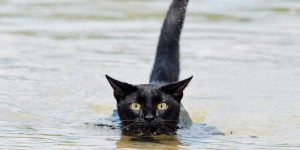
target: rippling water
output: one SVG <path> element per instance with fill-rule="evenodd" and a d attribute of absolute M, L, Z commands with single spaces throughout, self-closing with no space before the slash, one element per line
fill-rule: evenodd
<path fill-rule="evenodd" d="M 0 149 L 24 149 L 52 149 L 56 148 L 67 149 L 112 149 L 116 148 L 157 149 L 163 148 L 170 149 L 300 149 L 300 46 L 300 1 L 294 0 L 190 0 L 187 18 L 182 38 L 182 78 L 194 75 L 193 83 L 187 88 L 183 102 L 195 122 L 192 129 L 180 131 L 176 137 L 158 137 L 151 141 L 121 136 L 119 130 L 92 126 L 110 116 L 116 104 L 111 89 L 103 75 L 108 74 L 118 79 L 132 83 L 147 83 L 154 57 L 157 39 L 164 15 L 170 1 L 154 0 L 17 0 L 0 0 Z"/>

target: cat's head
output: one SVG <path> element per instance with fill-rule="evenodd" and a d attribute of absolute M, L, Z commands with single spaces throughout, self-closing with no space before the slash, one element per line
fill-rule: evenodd
<path fill-rule="evenodd" d="M 181 81 L 167 84 L 148 84 L 134 85 L 119 81 L 110 77 L 106 75 L 106 77 L 112 87 L 114 91 L 114 96 L 117 101 L 117 107 L 118 113 L 122 122 L 122 128 L 124 132 L 131 135 L 135 135 L 148 136 L 162 134 L 173 134 L 176 130 L 179 117 L 180 109 L 180 103 L 183 96 L 183 91 L 190 81 L 191 81 L 192 77 Z"/>

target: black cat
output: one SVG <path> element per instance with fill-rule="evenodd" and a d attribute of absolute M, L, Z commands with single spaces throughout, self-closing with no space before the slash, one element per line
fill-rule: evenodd
<path fill-rule="evenodd" d="M 154 66 L 151 75 L 149 84 L 133 85 L 116 80 L 106 75 L 106 77 L 114 91 L 114 96 L 117 101 L 117 111 L 121 121 L 123 133 L 127 135 L 140 136 L 153 136 L 163 134 L 175 134 L 177 129 L 190 126 L 192 122 L 188 114 L 180 103 L 183 96 L 183 91 L 190 81 L 191 81 L 192 77 L 178 82 L 180 69 L 179 54 L 179 46 L 180 36 L 184 21 L 186 9 L 189 0 L 173 0 L 173 1 L 168 11 L 161 31 Z"/>

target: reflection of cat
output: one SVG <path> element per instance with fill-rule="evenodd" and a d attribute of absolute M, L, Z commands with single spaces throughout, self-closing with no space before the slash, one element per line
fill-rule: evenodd
<path fill-rule="evenodd" d="M 119 140 L 117 141 L 116 145 L 117 149 L 157 149 L 176 150 L 183 149 L 179 146 L 182 145 L 182 144 L 179 139 L 178 139 L 174 136 L 169 136 L 159 135 L 161 136 L 149 137 L 137 137 L 121 136 Z"/>
<path fill-rule="evenodd" d="M 152 136 L 162 134 L 174 134 L 178 128 L 190 126 L 191 120 L 188 114 L 181 105 L 181 100 L 183 96 L 183 91 L 190 81 L 191 81 L 192 77 L 178 82 L 180 68 L 179 67 L 179 46 L 180 36 L 184 21 L 188 0 L 173 0 L 173 1 L 168 11 L 162 28 L 157 50 L 154 66 L 150 78 L 150 84 L 133 85 L 116 80 L 108 76 L 106 76 L 114 91 L 114 96 L 117 101 L 117 106 L 118 114 L 122 123 L 122 130 L 124 134 L 138 136 Z"/>

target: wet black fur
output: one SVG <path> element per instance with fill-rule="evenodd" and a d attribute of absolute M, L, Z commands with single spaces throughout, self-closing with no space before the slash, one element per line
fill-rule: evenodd
<path fill-rule="evenodd" d="M 150 78 L 150 83 L 146 84 L 134 85 L 116 80 L 106 75 L 107 78 L 114 91 L 114 96 L 117 101 L 117 108 L 118 114 L 122 123 L 122 130 L 124 134 L 136 136 L 152 136 L 162 134 L 175 134 L 178 128 L 184 126 L 179 124 L 184 120 L 191 120 L 181 104 L 181 100 L 183 96 L 183 91 L 190 81 L 191 81 L 192 77 L 178 82 L 180 69 L 179 54 L 179 43 L 181 31 L 184 21 L 186 8 L 187 6 L 188 0 L 173 0 L 173 1 L 169 9 L 163 25 L 160 36 L 153 68 Z M 142 105 L 142 109 L 137 111 L 130 109 L 130 103 L 138 103 Z M 167 103 L 168 107 L 166 110 L 158 110 L 157 105 L 162 102 Z"/>
<path fill-rule="evenodd" d="M 179 55 L 179 46 L 180 36 L 184 21 L 185 17 L 186 8 L 189 0 L 173 0 L 173 1 L 168 11 L 162 27 L 158 45 L 153 69 L 150 78 L 150 82 L 157 81 L 170 82 L 174 82 L 178 81 L 180 69 Z"/>

